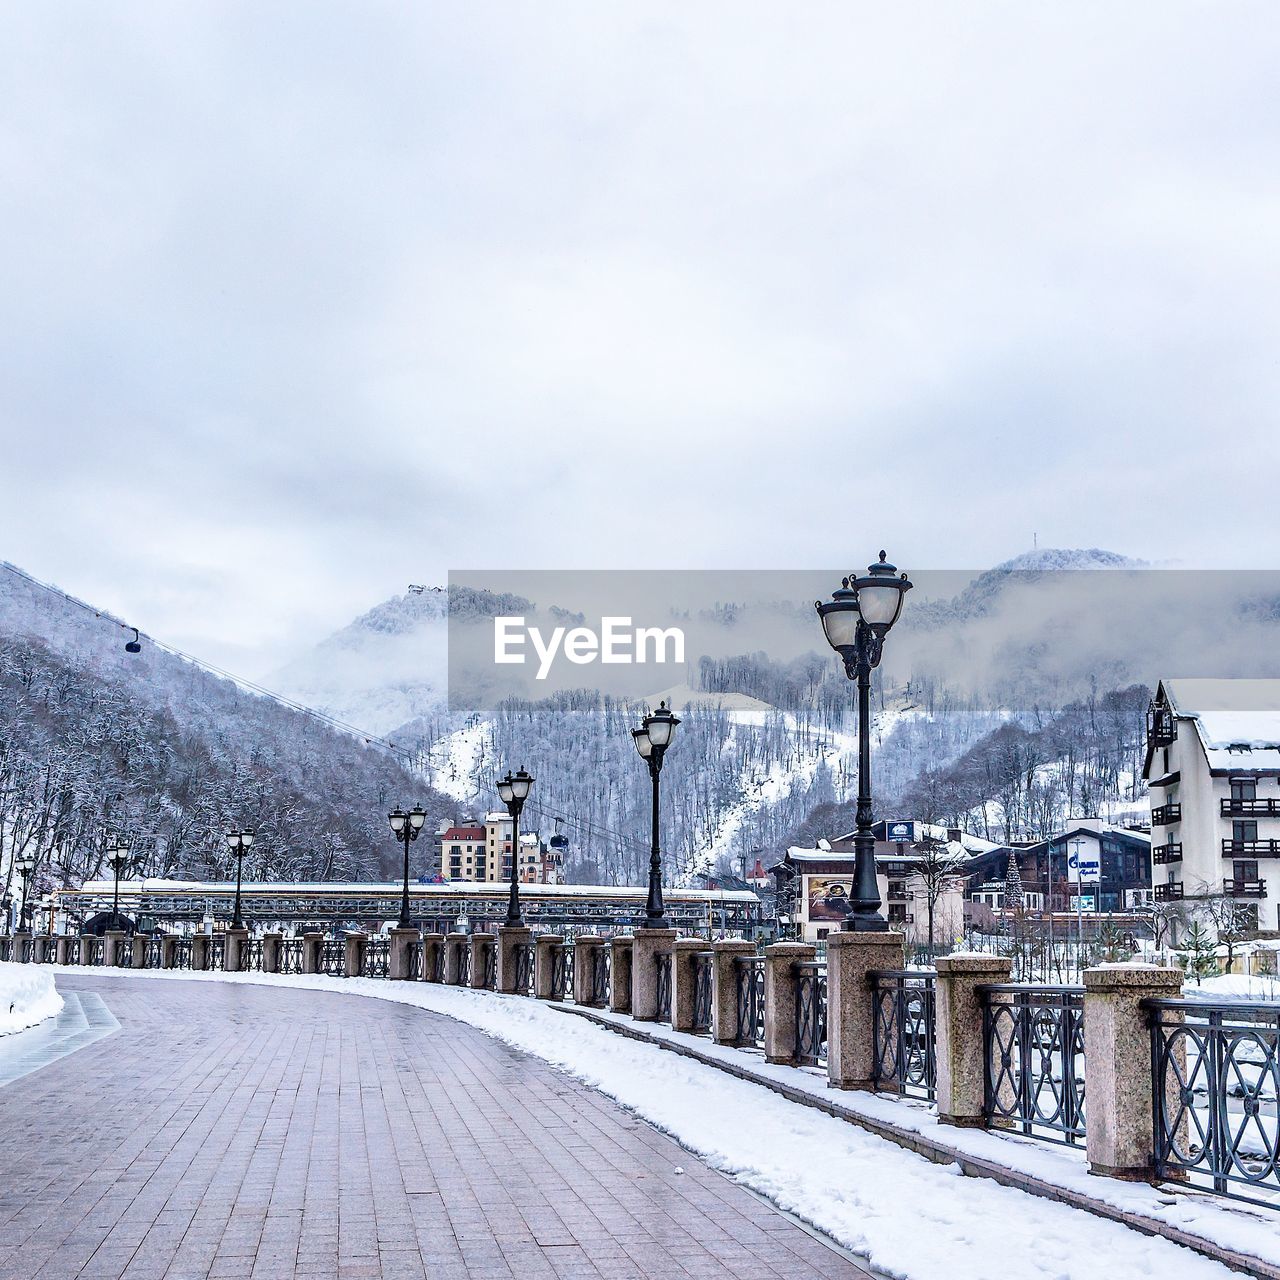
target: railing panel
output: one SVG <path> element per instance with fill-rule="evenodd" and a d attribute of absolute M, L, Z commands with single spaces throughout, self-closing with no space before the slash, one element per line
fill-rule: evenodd
<path fill-rule="evenodd" d="M 147 941 L 144 951 L 144 969 L 161 969 L 163 964 L 164 937 L 162 933 L 157 932 L 150 935 Z"/>
<path fill-rule="evenodd" d="M 560 943 L 552 948 L 552 998 L 563 1001 L 572 999 L 573 989 L 574 948 L 572 944 Z"/>
<path fill-rule="evenodd" d="M 902 1095 L 934 1100 L 936 1091 L 936 1043 L 935 975 L 931 972 L 897 970 L 876 972 L 871 975 L 874 986 L 873 1025 L 874 1048 L 873 1079 L 877 1088 L 892 1088 Z"/>
<path fill-rule="evenodd" d="M 1146 1001 L 1152 1025 L 1153 1149 L 1158 1177 L 1181 1176 L 1192 1185 L 1227 1196 L 1280 1207 L 1280 1124 L 1277 1118 L 1277 1098 L 1280 1093 L 1280 1005 L 1167 1000 Z"/>
<path fill-rule="evenodd" d="M 346 977 L 346 944 L 344 939 L 323 939 L 320 945 L 319 972 L 329 976 Z"/>
<path fill-rule="evenodd" d="M 174 968 L 188 970 L 192 968 L 192 959 L 193 941 L 190 935 L 176 938 L 174 950 Z"/>
<path fill-rule="evenodd" d="M 485 960 L 484 987 L 489 990 L 496 991 L 497 987 L 497 945 L 486 947 Z"/>
<path fill-rule="evenodd" d="M 989 1121 L 1005 1121 L 1028 1136 L 1075 1145 L 1085 1137 L 1085 1088 L 1083 1018 L 1083 987 L 1031 987 L 1001 984 L 979 988 L 984 1002 L 983 1019 L 985 1062 L 985 1115 Z"/>
<path fill-rule="evenodd" d="M 420 979 L 422 974 L 423 944 L 421 940 L 416 938 L 411 938 L 407 944 L 406 952 L 407 974 L 408 979 L 416 981 Z"/>
<path fill-rule="evenodd" d="M 252 937 L 242 941 L 239 958 L 239 968 L 243 971 L 254 971 L 261 972 L 263 967 L 263 939 Z"/>
<path fill-rule="evenodd" d="M 794 965 L 796 1028 L 795 1047 L 796 1059 L 799 1064 L 813 1066 L 825 1065 L 827 1061 L 827 964 L 815 962 L 799 962 Z"/>
<path fill-rule="evenodd" d="M 734 964 L 736 995 L 736 1028 L 734 1043 L 741 1046 L 752 1045 L 764 1049 L 764 959 L 757 956 L 735 957 Z"/>
<path fill-rule="evenodd" d="M 469 945 L 462 945 L 459 949 L 458 974 L 457 985 L 466 987 L 470 986 L 471 966 L 471 950 Z"/>
<path fill-rule="evenodd" d="M 303 939 L 296 937 L 283 937 L 280 944 L 279 961 L 279 972 L 283 974 L 301 974 L 303 970 Z"/>
<path fill-rule="evenodd" d="M 611 948 L 608 944 L 594 947 L 592 958 L 592 977 L 591 982 L 592 1004 L 606 1008 L 609 1004 L 611 996 Z"/>
<path fill-rule="evenodd" d="M 535 948 L 533 943 L 517 944 L 516 951 L 516 976 L 515 991 L 530 997 L 534 994 L 535 958 Z"/>
<path fill-rule="evenodd" d="M 714 954 L 710 951 L 696 953 L 693 958 L 694 972 L 694 993 L 692 1016 L 692 1031 L 696 1034 L 709 1034 L 711 1030 L 714 1004 Z"/>
<path fill-rule="evenodd" d="M 656 972 L 656 1022 L 671 1023 L 672 952 L 657 952 L 654 957 Z"/>
<path fill-rule="evenodd" d="M 389 977 L 390 959 L 390 940 L 385 938 L 368 938 L 364 943 L 362 950 L 360 976 L 370 978 L 385 978 Z"/>

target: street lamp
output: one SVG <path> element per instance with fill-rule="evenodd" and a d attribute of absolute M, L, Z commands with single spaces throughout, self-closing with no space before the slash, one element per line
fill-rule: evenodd
<path fill-rule="evenodd" d="M 638 753 L 648 766 L 652 790 L 651 829 L 651 848 L 645 928 L 667 928 L 662 891 L 659 825 L 660 817 L 659 778 L 665 753 L 671 743 L 675 729 L 680 723 L 663 701 L 656 712 L 645 716 L 640 727 L 631 731 Z"/>
<path fill-rule="evenodd" d="M 19 916 L 19 932 L 24 931 L 27 927 L 28 915 L 30 911 L 29 896 L 30 879 L 36 864 L 34 857 L 24 854 L 16 860 L 15 865 L 22 878 L 22 891 L 21 906 Z"/>
<path fill-rule="evenodd" d="M 874 858 L 870 758 L 870 694 L 871 672 L 881 661 L 884 639 L 901 614 L 905 594 L 912 586 L 905 573 L 898 577 L 895 566 L 886 562 L 886 553 L 881 550 L 879 560 L 861 577 L 845 578 L 830 602 L 815 602 L 827 641 L 842 659 L 847 677 L 857 682 L 859 730 L 859 760 L 855 847 L 855 867 L 851 911 L 841 926 L 845 931 L 885 931 L 889 924 L 879 913 L 880 900 Z"/>
<path fill-rule="evenodd" d="M 242 868 L 243 858 L 254 842 L 255 834 L 253 829 L 226 832 L 226 840 L 231 853 L 235 856 L 237 865 L 236 890 L 231 928 L 236 929 L 245 928 L 242 916 Z"/>
<path fill-rule="evenodd" d="M 112 923 L 112 929 L 118 929 L 120 917 L 119 906 L 119 884 L 121 872 L 129 862 L 131 856 L 128 846 L 118 841 L 107 847 L 108 860 L 114 872 L 114 881 Z"/>
<path fill-rule="evenodd" d="M 513 775 L 509 770 L 505 776 L 496 780 L 496 789 L 512 820 L 512 852 L 509 897 L 505 926 L 509 928 L 520 928 L 524 927 L 519 896 L 519 864 L 520 816 L 535 779 L 522 768 Z"/>
<path fill-rule="evenodd" d="M 410 864 L 409 851 L 411 842 L 416 840 L 425 822 L 426 814 L 419 806 L 406 813 L 398 808 L 388 815 L 389 824 L 396 839 L 402 842 L 404 847 L 403 864 L 403 883 L 401 904 L 398 927 L 402 929 L 410 929 L 412 925 L 410 914 L 409 885 Z"/>

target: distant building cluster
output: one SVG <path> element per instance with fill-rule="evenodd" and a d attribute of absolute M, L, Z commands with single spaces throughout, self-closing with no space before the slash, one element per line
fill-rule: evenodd
<path fill-rule="evenodd" d="M 493 882 L 509 883 L 512 875 L 513 854 L 512 843 L 513 827 L 510 815 L 496 810 L 485 815 L 483 821 L 464 820 L 438 831 L 440 876 L 445 881 Z M 519 882 L 526 884 L 564 884 L 564 862 L 568 847 L 568 840 L 558 832 L 545 842 L 538 833 L 521 833 L 519 851 L 515 858 Z"/>

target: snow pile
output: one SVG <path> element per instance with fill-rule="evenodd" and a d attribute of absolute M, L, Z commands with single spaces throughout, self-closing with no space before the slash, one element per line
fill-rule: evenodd
<path fill-rule="evenodd" d="M 22 1031 L 58 1014 L 63 1006 L 63 1001 L 56 989 L 52 971 L 49 967 L 0 962 L 0 1035 Z"/>
<path fill-rule="evenodd" d="M 1229 1000 L 1256 1001 L 1267 1003 L 1280 1002 L 1280 978 L 1272 976 L 1250 976 L 1238 974 L 1231 974 L 1204 978 L 1198 986 L 1191 982 L 1184 984 L 1183 998 L 1211 1001 Z"/>
<path fill-rule="evenodd" d="M 710 1066 L 619 1035 L 535 1001 L 463 989 L 375 980 L 245 974 L 151 973 L 180 980 L 240 981 L 306 987 L 392 1000 L 452 1016 L 568 1072 L 671 1135 L 704 1160 L 813 1225 L 890 1275 L 908 1280 L 989 1280 L 996 1274 L 1027 1280 L 1094 1280 L 1104 1257 L 1106 1280 L 1145 1280 L 1159 1274 L 1184 1280 L 1226 1280 L 1234 1273 L 1186 1249 L 984 1179 L 964 1177 L 958 1166 L 940 1166 L 840 1120 L 796 1104 L 759 1085 L 731 1077 Z"/>

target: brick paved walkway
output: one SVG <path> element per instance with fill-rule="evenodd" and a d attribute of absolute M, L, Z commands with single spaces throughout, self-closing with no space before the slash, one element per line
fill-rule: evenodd
<path fill-rule="evenodd" d="M 0 1191 L 0 1277 L 28 1278 L 291 1277 L 570 1278 L 717 1277 L 855 1280 L 867 1273 L 601 1095 L 468 1027 L 420 1010 L 355 996 L 240 985 L 76 976 L 58 979 L 64 989 L 98 992 L 123 1030 L 0 1089 L 0 1139 L 8 1175 Z"/>

